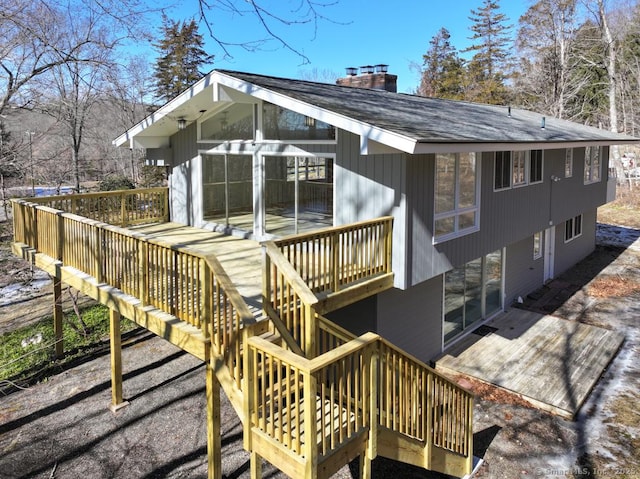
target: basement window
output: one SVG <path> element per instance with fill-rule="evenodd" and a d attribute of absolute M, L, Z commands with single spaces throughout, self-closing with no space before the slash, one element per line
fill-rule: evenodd
<path fill-rule="evenodd" d="M 564 239 L 565 243 L 573 240 L 578 237 L 582 235 L 582 215 L 579 215 L 566 221 L 565 226 L 565 237 Z"/>

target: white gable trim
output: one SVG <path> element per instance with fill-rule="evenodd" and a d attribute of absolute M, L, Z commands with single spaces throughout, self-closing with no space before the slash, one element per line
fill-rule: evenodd
<path fill-rule="evenodd" d="M 282 107 L 303 115 L 311 117 L 360 136 L 362 146 L 370 139 L 394 149 L 410 153 L 415 149 L 416 141 L 411 138 L 379 128 L 367 123 L 353 119 L 344 115 L 329 111 L 307 103 L 294 99 L 290 97 L 244 81 L 223 73 L 215 72 L 217 81 L 224 85 L 256 98 Z"/>

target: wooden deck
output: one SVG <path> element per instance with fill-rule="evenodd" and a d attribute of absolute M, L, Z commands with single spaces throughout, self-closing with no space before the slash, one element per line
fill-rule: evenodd
<path fill-rule="evenodd" d="M 130 229 L 143 234 L 151 238 L 173 245 L 180 245 L 204 254 L 215 254 L 232 281 L 249 306 L 253 309 L 261 310 L 262 278 L 262 253 L 260 244 L 253 240 L 174 223 L 163 223 L 135 227 Z"/>
<path fill-rule="evenodd" d="M 167 222 L 168 192 L 163 188 L 47 198 L 39 201 L 14 200 L 14 252 L 55 277 L 56 305 L 64 282 L 110 307 L 112 407 L 114 413 L 127 404 L 123 390 L 120 319 L 125 316 L 205 362 L 208 477 L 220 479 L 222 468 L 220 389 L 225 391 L 242 422 L 244 445 L 251 454 L 251 477 L 260 478 L 262 459 L 268 460 L 293 477 L 326 479 L 345 464 L 359 457 L 361 477 L 371 477 L 371 460 L 380 455 L 459 477 L 471 472 L 473 463 L 473 394 L 372 332 L 357 338 L 320 315 L 329 305 L 334 307 L 392 286 L 391 253 L 392 217 L 384 217 L 262 243 Z M 57 340 L 56 354 L 63 355 L 62 309 L 55 306 L 53 322 Z M 263 312 L 267 315 L 257 323 L 254 318 Z"/>
<path fill-rule="evenodd" d="M 513 309 L 491 321 L 449 348 L 436 362 L 436 369 L 449 374 L 462 374 L 496 385 L 520 395 L 536 406 L 567 418 L 574 417 L 607 366 L 616 354 L 624 339 L 624 334 L 597 327 L 538 313 L 517 309 Z"/>

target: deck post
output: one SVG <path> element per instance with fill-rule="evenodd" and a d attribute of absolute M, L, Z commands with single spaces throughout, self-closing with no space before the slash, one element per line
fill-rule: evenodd
<path fill-rule="evenodd" d="M 110 341 L 111 363 L 111 375 L 112 397 L 112 401 L 110 408 L 114 413 L 121 408 L 130 404 L 123 399 L 122 376 L 121 343 L 121 332 L 120 325 L 121 315 L 116 309 L 110 309 Z"/>
<path fill-rule="evenodd" d="M 126 208 L 126 195 L 123 193 L 120 194 L 121 200 L 121 223 L 117 226 L 124 227 L 127 225 L 126 217 L 127 215 Z"/>
<path fill-rule="evenodd" d="M 466 473 L 470 475 L 473 470 L 474 453 L 473 446 L 473 416 L 474 400 L 472 396 L 469 400 L 467 407 L 469 408 L 465 411 L 466 417 L 466 433 L 468 440 L 467 448 L 466 467 Z"/>
<path fill-rule="evenodd" d="M 317 479 L 318 471 L 317 415 L 316 403 L 317 399 L 317 384 L 316 379 L 313 374 L 307 371 L 304 375 L 304 419 L 303 417 L 304 425 L 305 443 L 303 449 L 303 454 L 305 457 L 305 479 Z"/>
<path fill-rule="evenodd" d="M 364 477 L 370 477 L 371 473 L 370 469 L 372 460 L 377 456 L 378 430 L 378 418 L 379 374 L 380 354 L 378 349 L 369 345 L 369 351 L 368 358 L 369 362 L 368 367 L 368 396 L 363 399 L 368 402 L 369 412 L 369 418 L 363 418 L 369 422 L 369 430 L 368 447 L 366 452 L 369 463 L 369 476 Z M 367 464 L 365 459 L 365 466 Z"/>
<path fill-rule="evenodd" d="M 63 321 L 62 296 L 62 281 L 56 277 L 52 276 L 53 284 L 54 301 L 53 310 L 55 344 L 55 355 L 56 359 L 61 359 L 64 355 L 63 328 Z"/>
<path fill-rule="evenodd" d="M 256 451 L 251 451 L 250 456 L 250 479 L 262 479 L 262 457 L 255 452 Z"/>
<path fill-rule="evenodd" d="M 316 338 L 318 334 L 317 319 L 315 308 L 311 305 L 302 303 L 301 307 L 304 312 L 304 341 L 303 348 L 306 358 L 311 359 L 315 358 L 317 355 L 317 345 Z"/>
<path fill-rule="evenodd" d="M 271 260 L 269 256 L 266 251 L 266 246 L 263 244 L 261 247 L 263 269 L 262 272 L 262 305 L 272 304 L 271 283 Z"/>
<path fill-rule="evenodd" d="M 208 462 L 208 479 L 222 479 L 221 443 L 220 390 L 220 384 L 216 376 L 214 367 L 212 365 L 210 359 L 206 363 L 206 385 L 207 407 L 207 440 Z"/>

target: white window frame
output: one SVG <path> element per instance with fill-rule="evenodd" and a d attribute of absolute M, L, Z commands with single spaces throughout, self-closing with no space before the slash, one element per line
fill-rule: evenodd
<path fill-rule="evenodd" d="M 591 184 L 600 182 L 602 178 L 602 147 L 598 146 L 585 146 L 584 169 L 584 184 Z"/>
<path fill-rule="evenodd" d="M 471 152 L 475 155 L 475 191 L 474 206 L 461 208 L 458 206 L 460 201 L 460 153 L 446 153 L 442 155 L 455 155 L 455 196 L 453 209 L 445 212 L 435 212 L 437 188 L 437 165 L 434 174 L 434 207 L 433 244 L 435 244 L 476 232 L 480 230 L 480 181 L 481 173 L 480 160 L 483 154 Z M 454 227 L 452 232 L 436 236 L 436 221 L 447 218 L 454 218 Z M 474 225 L 460 230 L 459 223 L 460 216 L 472 213 L 475 215 Z M 436 153 L 436 162 L 438 155 Z"/>
<path fill-rule="evenodd" d="M 495 191 L 500 191 L 542 183 L 544 179 L 544 150 L 520 150 L 516 151 L 503 151 L 494 153 L 494 169 L 493 186 Z M 498 153 L 500 153 L 507 157 L 509 164 L 509 185 L 496 187 L 496 181 Z M 531 155 L 532 151 L 541 151 L 541 162 L 542 160 L 540 179 L 532 180 L 531 170 L 532 166 Z"/>
<path fill-rule="evenodd" d="M 544 232 L 540 231 L 533 235 L 533 259 L 536 260 L 541 258 L 543 254 L 543 242 Z"/>
<path fill-rule="evenodd" d="M 573 167 L 574 149 L 572 148 L 567 148 L 566 150 L 565 163 L 564 176 L 565 178 L 569 178 L 573 176 Z"/>
<path fill-rule="evenodd" d="M 567 243 L 574 240 L 582 235 L 582 228 L 583 218 L 582 214 L 578 215 L 578 216 L 571 218 L 565 222 L 564 242 Z"/>

